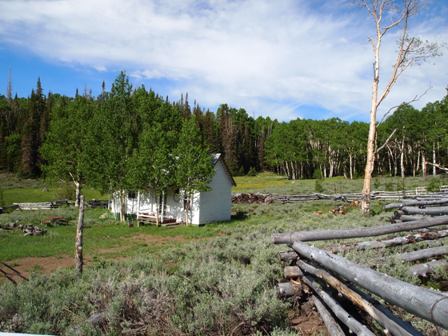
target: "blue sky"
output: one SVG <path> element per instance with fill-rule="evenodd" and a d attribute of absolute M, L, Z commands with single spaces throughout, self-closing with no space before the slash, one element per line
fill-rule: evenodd
<path fill-rule="evenodd" d="M 0 93 L 5 93 L 9 73 L 11 69 L 14 91 L 20 96 L 28 96 L 40 76 L 45 91 L 73 95 L 77 87 L 82 92 L 86 87 L 98 95 L 103 79 L 109 87 L 118 72 L 125 69 L 135 86 L 144 85 L 173 100 L 178 100 L 182 92 L 188 92 L 191 103 L 195 99 L 204 107 L 215 109 L 221 102 L 244 108 L 255 117 L 261 115 L 284 120 L 300 117 L 319 119 L 337 117 L 347 120 L 367 120 L 370 98 L 372 54 L 367 38 L 373 33 L 372 21 L 364 10 L 354 6 L 352 1 L 248 0 L 167 0 L 28 0 L 0 1 Z M 423 65 L 409 69 L 400 79 L 395 89 L 382 107 L 382 112 L 431 88 L 415 105 L 420 107 L 429 101 L 440 99 L 445 95 L 447 85 L 448 51 L 445 47 L 442 55 Z M 448 2 L 444 0 L 427 0 L 419 15 L 411 21 L 412 34 L 442 44 L 448 42 Z M 387 80 L 394 56 L 396 33 L 392 32 L 384 42 L 382 62 L 383 70 L 383 82 Z"/>

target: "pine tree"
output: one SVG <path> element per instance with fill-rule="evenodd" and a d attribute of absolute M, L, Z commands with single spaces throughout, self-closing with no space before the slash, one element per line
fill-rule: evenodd
<path fill-rule="evenodd" d="M 43 94 L 40 78 L 38 78 L 36 91 L 33 90 L 28 104 L 28 114 L 24 126 L 21 147 L 22 158 L 21 159 L 21 175 L 28 177 L 37 177 L 40 173 L 40 167 L 39 148 L 41 144 L 40 137 L 40 127 L 41 117 L 45 110 L 46 104 L 45 96 Z"/>

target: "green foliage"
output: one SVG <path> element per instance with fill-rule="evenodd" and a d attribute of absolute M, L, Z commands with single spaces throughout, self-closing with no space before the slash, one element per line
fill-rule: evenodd
<path fill-rule="evenodd" d="M 322 173 L 322 172 L 319 168 L 315 168 L 317 169 L 314 169 L 313 175 L 313 179 L 321 179 L 323 178 Z"/>
<path fill-rule="evenodd" d="M 393 182 L 391 181 L 389 181 L 385 183 L 385 190 L 388 191 L 395 191 L 395 186 Z"/>
<path fill-rule="evenodd" d="M 44 160 L 46 160 L 46 164 L 43 168 L 45 174 L 48 179 L 53 180 L 72 182 L 83 184 L 88 173 L 87 164 L 89 158 L 86 153 L 88 147 L 87 142 L 88 132 L 86 132 L 86 125 L 89 125 L 93 112 L 93 102 L 87 97 L 78 96 L 72 101 L 62 100 L 54 111 L 52 118 L 52 122 L 46 136 L 45 142 L 41 148 L 41 153 Z M 69 195 L 67 190 L 64 196 L 69 196 L 73 199 L 73 195 Z"/>
<path fill-rule="evenodd" d="M 183 120 L 194 117 L 203 142 L 213 152 L 222 152 L 233 175 L 246 175 L 252 167 L 257 171 L 270 170 L 293 179 L 311 178 L 316 170 L 326 169 L 327 175 L 333 165 L 333 175 L 358 177 L 363 174 L 368 124 L 363 122 L 347 122 L 334 118 L 326 120 L 311 120 L 299 119 L 281 123 L 268 117 L 252 118 L 244 109 L 221 105 L 215 113 L 201 109 L 197 102 L 192 108 L 188 101 L 188 94 L 182 95 L 180 101 L 172 102 L 143 87 L 133 89 L 126 74 L 121 72 L 108 93 L 104 86 L 102 92 L 97 98 L 77 95 L 73 98 L 50 93 L 45 96 L 40 79 L 28 98 L 0 97 L 0 169 L 22 174 L 27 177 L 38 177 L 47 161 L 39 155 L 47 150 L 41 146 L 64 138 L 63 128 L 56 137 L 54 122 L 69 121 L 72 111 L 77 115 L 82 109 L 80 102 L 89 101 L 89 109 L 95 116 L 90 124 L 89 118 L 74 119 L 89 140 L 83 149 L 88 148 L 89 167 L 98 170 L 88 176 L 96 187 L 109 192 L 123 187 L 128 181 L 125 172 L 130 171 L 127 162 L 137 148 L 144 123 L 160 124 L 163 129 L 172 129 L 178 137 Z M 443 166 L 448 166 L 448 157 L 445 149 L 448 144 L 448 97 L 439 100 L 429 103 L 420 110 L 406 104 L 401 105 L 393 114 L 378 126 L 378 144 L 382 144 L 395 131 L 388 143 L 388 149 L 380 150 L 376 163 L 379 172 L 394 175 L 403 150 L 405 175 L 422 174 L 421 161 L 423 153 L 428 160 L 435 151 L 437 162 Z M 46 169 L 45 174 L 49 176 L 52 169 Z M 72 132 L 66 134 L 71 141 Z M 66 154 L 72 153 L 70 146 Z"/>
<path fill-rule="evenodd" d="M 320 193 L 324 192 L 324 188 L 322 184 L 322 180 L 320 179 L 316 179 L 315 181 L 314 190 L 315 192 Z"/>
<path fill-rule="evenodd" d="M 5 205 L 4 192 L 2 187 L 0 185 L 0 207 L 6 206 Z"/>
<path fill-rule="evenodd" d="M 17 133 L 13 133 L 8 136 L 5 137 L 6 156 L 7 166 L 8 171 L 9 171 L 13 172 L 18 170 L 21 151 L 20 146 L 21 140 L 21 136 Z"/>
<path fill-rule="evenodd" d="M 381 185 L 381 181 L 379 177 L 375 177 L 373 180 L 374 191 L 375 190 L 379 190 Z"/>
<path fill-rule="evenodd" d="M 430 192 L 436 192 L 440 190 L 440 188 L 441 184 L 440 179 L 436 178 L 431 178 L 427 186 L 427 190 Z"/>
<path fill-rule="evenodd" d="M 214 171 L 211 158 L 206 148 L 202 143 L 201 138 L 194 119 L 189 119 L 184 122 L 179 139 L 178 145 L 175 151 L 176 169 L 175 178 L 176 176 L 176 184 L 185 194 L 185 196 L 190 205 L 187 209 L 192 207 L 192 199 L 194 191 L 205 191 L 209 188 L 208 185 L 213 175 Z"/>
<path fill-rule="evenodd" d="M 57 189 L 56 194 L 57 199 L 63 199 L 74 200 L 75 198 L 75 188 L 73 184 L 71 183 L 62 183 L 60 187 L 60 188 Z"/>
<path fill-rule="evenodd" d="M 255 168 L 253 167 L 252 166 L 246 175 L 249 176 L 256 176 L 257 174 L 257 172 Z"/>
<path fill-rule="evenodd" d="M 396 189 L 398 190 L 396 191 L 402 191 L 406 190 L 406 186 L 405 181 L 404 179 L 400 179 L 397 183 Z"/>

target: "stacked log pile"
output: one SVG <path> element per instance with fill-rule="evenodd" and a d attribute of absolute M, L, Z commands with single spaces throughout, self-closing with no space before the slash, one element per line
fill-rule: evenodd
<path fill-rule="evenodd" d="M 235 193 L 232 197 L 232 203 L 270 203 L 274 202 L 287 203 L 324 200 L 351 202 L 361 200 L 363 194 L 359 193 L 327 194 L 320 193 L 302 194 L 280 195 L 275 195 L 259 193 Z M 428 192 L 424 194 L 420 194 L 412 190 L 408 190 L 406 191 L 375 191 L 371 193 L 371 200 L 390 201 L 403 201 L 403 204 L 412 204 L 422 202 L 436 202 L 448 199 L 448 191 L 434 192 Z M 448 207 L 448 201 L 438 204 L 446 204 Z"/>
<path fill-rule="evenodd" d="M 365 266 L 354 263 L 340 256 L 307 244 L 306 241 L 342 239 L 376 236 L 407 231 L 417 231 L 402 237 L 396 237 L 383 240 L 363 242 L 353 246 L 357 249 L 384 248 L 416 242 L 426 239 L 436 239 L 448 236 L 448 229 L 440 230 L 441 226 L 448 224 L 448 216 L 426 218 L 411 222 L 385 225 L 367 228 L 335 230 L 308 231 L 274 234 L 273 242 L 277 244 L 287 244 L 293 249 L 280 254 L 280 259 L 285 263 L 284 280 L 278 284 L 278 296 L 285 298 L 291 297 L 300 298 L 303 303 L 305 296 L 313 302 L 323 321 L 330 335 L 345 335 L 353 332 L 358 335 L 423 335 L 411 324 L 392 312 L 397 310 L 388 308 L 395 306 L 448 330 L 448 294 L 408 283 Z M 395 255 L 398 262 L 408 263 L 428 259 L 427 263 L 414 265 L 409 268 L 410 274 L 426 278 L 435 269 L 448 269 L 448 263 L 446 259 L 431 260 L 448 255 L 448 246 L 439 246 Z M 378 301 L 374 296 L 381 298 L 384 303 Z"/>
<path fill-rule="evenodd" d="M 16 221 L 14 222 L 4 224 L 0 224 L 0 230 L 18 230 L 22 231 L 24 236 L 34 236 L 43 235 L 48 231 L 38 226 L 37 226 L 29 224 L 28 225 L 20 224 Z"/>
<path fill-rule="evenodd" d="M 14 203 L 18 208 L 20 210 L 46 210 L 54 208 L 56 206 L 51 202 L 29 202 L 25 203 Z"/>
<path fill-rule="evenodd" d="M 93 200 L 88 200 L 87 203 L 88 207 L 93 208 L 108 208 L 109 201 L 107 200 L 101 200 L 91 199 Z"/>
<path fill-rule="evenodd" d="M 232 203 L 244 203 L 248 204 L 259 203 L 264 203 L 268 204 L 272 203 L 274 199 L 273 199 L 271 194 L 255 193 L 236 193 L 232 195 Z"/>
<path fill-rule="evenodd" d="M 37 202 L 15 203 L 13 204 L 12 209 L 27 210 L 46 210 L 53 209 L 66 206 L 74 205 L 74 202 L 66 199 L 58 200 L 47 202 Z M 88 206 L 92 208 L 108 208 L 108 200 L 100 200 L 92 199 L 87 202 Z"/>
<path fill-rule="evenodd" d="M 387 210 L 392 209 L 396 209 L 393 216 L 391 220 L 393 222 L 406 222 L 410 221 L 419 220 L 426 218 L 448 215 L 448 198 L 446 195 L 445 197 L 428 199 L 405 200 L 399 203 L 395 203 L 389 204 L 384 207 Z"/>

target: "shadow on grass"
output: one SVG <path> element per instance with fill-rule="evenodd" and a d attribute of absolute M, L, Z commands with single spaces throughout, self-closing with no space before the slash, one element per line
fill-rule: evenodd
<path fill-rule="evenodd" d="M 231 221 L 237 220 L 240 221 L 244 220 L 248 218 L 248 212 L 246 211 L 237 211 L 236 213 L 231 215 Z"/>

